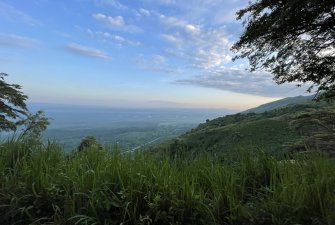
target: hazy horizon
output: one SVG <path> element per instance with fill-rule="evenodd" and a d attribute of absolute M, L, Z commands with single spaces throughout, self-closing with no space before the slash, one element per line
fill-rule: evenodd
<path fill-rule="evenodd" d="M 159 108 L 129 107 L 110 107 L 104 106 L 82 105 L 57 104 L 47 103 L 31 103 L 27 105 L 31 112 L 35 112 L 38 110 L 43 110 L 47 117 L 50 118 L 50 127 L 52 128 L 56 127 L 60 124 L 65 127 L 70 127 L 74 124 L 82 126 L 91 127 L 99 128 L 108 126 L 115 122 L 151 122 L 164 123 L 162 122 L 183 123 L 192 123 L 197 124 L 201 122 L 205 122 L 206 119 L 211 119 L 229 114 L 237 113 L 238 111 L 229 109 L 191 108 L 169 108 L 163 107 Z"/>
<path fill-rule="evenodd" d="M 188 131 L 209 119 L 212 119 L 234 113 L 238 111 L 226 109 L 206 109 L 184 108 L 127 108 L 85 105 L 56 104 L 28 103 L 29 111 L 34 112 L 38 110 L 43 110 L 50 123 L 47 129 L 43 134 L 43 140 L 56 140 L 68 150 L 73 150 L 85 136 L 93 136 L 97 137 L 99 141 L 105 145 L 117 143 L 125 150 L 130 150 L 149 143 L 153 145 L 160 142 L 180 135 Z M 2 137 L 8 137 L 8 134 Z"/>

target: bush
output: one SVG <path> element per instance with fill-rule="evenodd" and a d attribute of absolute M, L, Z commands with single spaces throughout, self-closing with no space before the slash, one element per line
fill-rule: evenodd
<path fill-rule="evenodd" d="M 103 149 L 102 145 L 98 142 L 94 136 L 85 136 L 87 137 L 83 138 L 77 149 L 79 152 L 84 150 L 87 149 L 94 149 L 101 150 Z"/>

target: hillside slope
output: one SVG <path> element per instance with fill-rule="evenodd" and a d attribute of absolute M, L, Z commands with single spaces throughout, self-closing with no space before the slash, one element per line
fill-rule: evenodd
<path fill-rule="evenodd" d="M 179 152 L 187 152 L 192 154 L 196 154 L 200 152 L 207 152 L 218 153 L 224 151 L 235 150 L 239 148 L 256 149 L 261 149 L 272 152 L 293 151 L 298 151 L 313 148 L 325 150 L 333 152 L 335 148 L 335 103 L 330 104 L 323 102 L 303 101 L 305 103 L 293 104 L 261 113 L 240 113 L 217 118 L 200 125 L 194 129 L 177 138 L 171 140 L 157 147 L 158 150 L 169 149 L 172 154 Z"/>
<path fill-rule="evenodd" d="M 263 104 L 257 107 L 249 109 L 241 113 L 250 113 L 252 112 L 257 113 L 261 113 L 275 109 L 283 107 L 292 106 L 298 104 L 302 104 L 307 103 L 312 101 L 314 97 L 314 95 L 310 95 L 312 96 L 303 96 L 289 97 L 285 98 L 275 101 L 269 103 Z"/>

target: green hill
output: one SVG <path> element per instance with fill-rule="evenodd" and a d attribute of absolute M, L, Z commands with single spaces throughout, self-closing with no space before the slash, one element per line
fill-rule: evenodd
<path fill-rule="evenodd" d="M 237 148 L 254 149 L 260 149 L 272 152 L 295 151 L 314 149 L 326 150 L 334 153 L 335 145 L 335 103 L 317 102 L 312 101 L 310 97 L 304 97 L 300 96 L 295 98 L 289 98 L 264 105 L 243 113 L 234 114 L 209 120 L 181 136 L 164 143 L 156 148 L 160 151 L 163 149 L 169 149 L 172 154 L 179 152 L 195 154 L 202 152 L 218 153 L 239 149 Z M 276 108 L 271 110 L 259 113 L 254 113 L 263 111 L 267 108 Z"/>
<path fill-rule="evenodd" d="M 252 112 L 257 113 L 261 113 L 275 109 L 283 107 L 290 106 L 297 104 L 301 104 L 310 102 L 313 100 L 314 96 L 315 95 L 310 95 L 312 96 L 303 96 L 289 97 L 285 98 L 275 101 L 269 103 L 263 104 L 257 107 L 249 109 L 241 113 L 250 113 Z"/>

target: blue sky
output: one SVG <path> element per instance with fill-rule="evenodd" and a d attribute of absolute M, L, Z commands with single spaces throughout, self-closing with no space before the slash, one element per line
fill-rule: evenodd
<path fill-rule="evenodd" d="M 247 5 L 248 1 L 242 0 L 73 0 L 0 0 L 0 61 L 1 71 L 9 74 L 8 81 L 22 85 L 31 102 L 39 102 L 113 106 L 120 107 L 174 107 L 221 108 L 244 109 L 287 96 L 293 96 L 304 93 L 304 89 L 299 89 L 293 85 L 276 85 L 272 79 L 272 75 L 262 71 L 251 73 L 247 71 L 247 62 L 243 60 L 232 62 L 233 53 L 229 50 L 242 31 L 241 22 L 235 21 L 235 12 Z"/>

